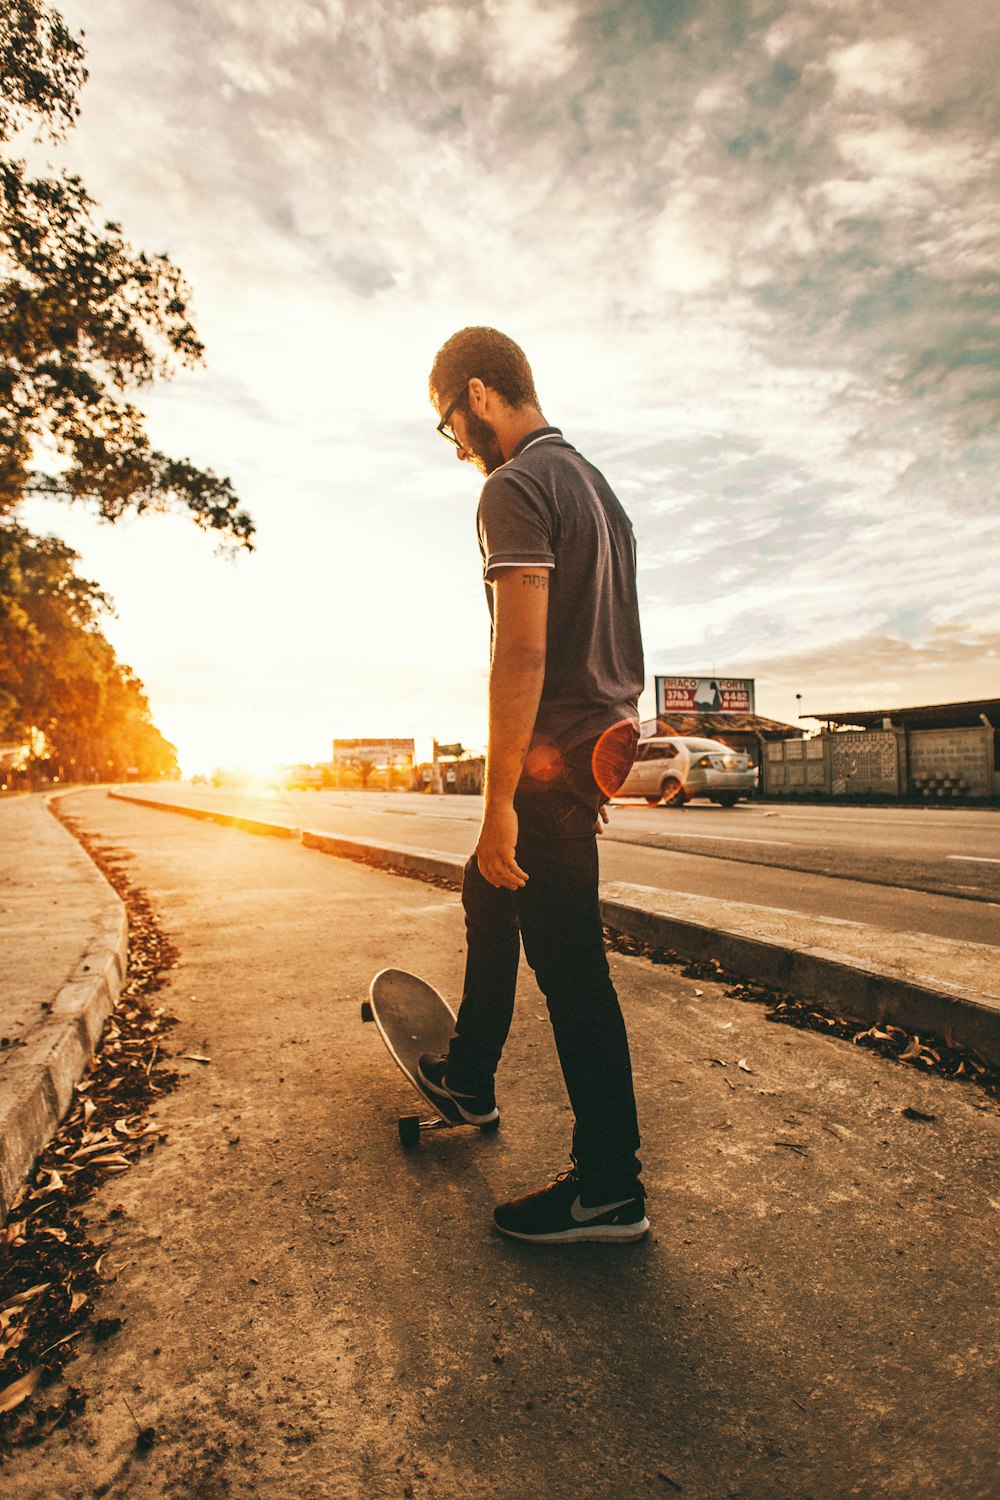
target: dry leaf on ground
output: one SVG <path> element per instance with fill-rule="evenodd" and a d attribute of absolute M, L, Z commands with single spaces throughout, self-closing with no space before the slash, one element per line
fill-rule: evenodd
<path fill-rule="evenodd" d="M 39 1383 L 42 1373 L 42 1366 L 37 1366 L 19 1379 L 0 1391 L 0 1413 L 12 1411 L 26 1399 L 33 1394 Z"/>

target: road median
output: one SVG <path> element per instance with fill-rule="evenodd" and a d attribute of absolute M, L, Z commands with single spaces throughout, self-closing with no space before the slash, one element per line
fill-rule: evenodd
<path fill-rule="evenodd" d="M 998 955 L 996 948 L 907 933 L 901 934 L 872 926 L 739 902 L 727 902 L 615 881 L 601 886 L 604 925 L 653 947 L 667 949 L 699 961 L 715 960 L 730 974 L 873 1024 L 891 1023 L 918 1035 L 935 1034 L 952 1044 L 973 1049 L 994 1065 L 1000 1064 L 1000 995 L 995 986 Z"/>

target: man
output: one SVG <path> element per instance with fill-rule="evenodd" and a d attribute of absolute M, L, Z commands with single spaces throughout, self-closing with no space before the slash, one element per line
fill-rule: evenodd
<path fill-rule="evenodd" d="M 545 996 L 575 1121 L 570 1170 L 541 1188 L 495 1209 L 494 1225 L 508 1236 L 543 1243 L 583 1240 L 632 1241 L 648 1232 L 627 1035 L 605 955 L 598 897 L 597 824 L 633 762 L 638 736 L 637 698 L 645 681 L 635 579 L 635 543 L 630 521 L 605 480 L 542 416 L 529 364 L 517 344 L 492 328 L 473 327 L 457 332 L 437 354 L 430 377 L 430 396 L 441 420 L 438 430 L 486 476 L 477 518 L 492 629 L 485 809 L 477 847 L 463 874 L 468 946 L 464 993 L 448 1055 L 421 1057 L 420 1074 L 428 1088 L 453 1100 L 466 1121 L 484 1126 L 498 1118 L 493 1079 L 511 1023 L 520 944 Z"/>

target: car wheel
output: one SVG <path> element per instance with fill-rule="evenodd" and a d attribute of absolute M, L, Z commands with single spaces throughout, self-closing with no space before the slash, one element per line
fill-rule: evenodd
<path fill-rule="evenodd" d="M 735 806 L 739 799 L 737 794 L 733 793 L 727 793 L 722 795 L 717 799 L 719 804 L 724 808 L 731 808 Z"/>
<path fill-rule="evenodd" d="M 654 795 L 645 795 L 645 801 L 651 805 L 656 805 L 662 800 L 660 794 L 658 793 Z"/>
<path fill-rule="evenodd" d="M 666 776 L 661 784 L 662 801 L 668 806 L 682 807 L 687 799 L 683 783 L 680 779 L 674 776 Z"/>

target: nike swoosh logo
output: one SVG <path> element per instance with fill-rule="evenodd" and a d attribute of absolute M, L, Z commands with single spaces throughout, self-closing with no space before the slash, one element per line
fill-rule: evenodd
<path fill-rule="evenodd" d="M 630 1203 L 632 1199 L 623 1200 L 591 1208 L 584 1208 L 578 1195 L 571 1206 L 570 1213 L 575 1222 L 583 1224 Z"/>

